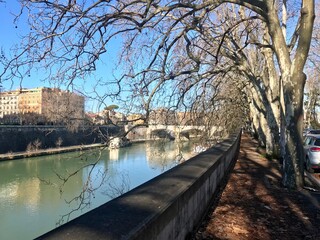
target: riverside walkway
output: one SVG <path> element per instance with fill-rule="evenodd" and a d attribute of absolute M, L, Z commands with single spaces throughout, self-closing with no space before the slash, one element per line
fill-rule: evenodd
<path fill-rule="evenodd" d="M 259 239 L 263 240 L 274 239 L 320 239 L 320 207 L 319 203 L 320 199 L 320 193 L 316 191 L 310 191 L 311 188 L 307 188 L 300 191 L 289 191 L 281 186 L 281 176 L 280 172 L 281 166 L 277 160 L 268 160 L 263 157 L 263 153 L 258 147 L 258 143 L 245 133 L 241 140 L 240 154 L 236 164 L 222 193 L 219 201 L 214 204 L 203 221 L 198 231 L 192 235 L 191 239 L 235 239 L 239 240 L 246 239 Z"/>
<path fill-rule="evenodd" d="M 101 147 L 107 147 L 105 146 L 107 145 L 98 143 L 99 144 L 81 145 L 55 148 L 41 149 L 31 151 L 19 152 L 12 153 L 0 154 L 0 161 L 19 159 L 27 157 L 32 157 L 48 155 L 76 151 L 86 150 Z"/>

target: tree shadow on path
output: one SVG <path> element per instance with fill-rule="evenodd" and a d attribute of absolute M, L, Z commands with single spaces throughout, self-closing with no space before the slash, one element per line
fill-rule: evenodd
<path fill-rule="evenodd" d="M 245 134 L 241 138 L 241 147 L 239 157 L 218 203 L 214 205 L 202 224 L 194 239 L 284 239 L 320 239 L 320 208 L 319 206 L 320 194 L 316 192 L 310 192 L 306 190 L 296 191 L 289 191 L 281 186 L 281 175 L 280 170 L 281 166 L 277 160 L 268 160 L 261 155 L 258 151 L 258 143 Z"/>

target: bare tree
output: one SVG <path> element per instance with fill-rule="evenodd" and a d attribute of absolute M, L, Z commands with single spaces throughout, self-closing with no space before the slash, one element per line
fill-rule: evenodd
<path fill-rule="evenodd" d="M 305 100 L 305 123 L 306 127 L 319 128 L 320 124 L 318 121 L 318 115 L 320 102 L 319 95 L 320 97 L 319 87 L 320 81 L 319 77 L 320 71 L 319 65 L 320 55 L 320 28 L 319 11 L 316 11 L 316 16 L 312 38 L 310 55 L 309 59 L 309 64 L 307 64 L 307 73 L 309 77 L 306 83 Z M 316 6 L 318 9 L 320 6 L 319 1 Z"/>
<path fill-rule="evenodd" d="M 63 91 L 59 89 L 49 89 L 43 93 L 43 116 L 46 118 L 47 122 L 51 122 L 55 124 L 60 124 L 65 125 L 68 129 L 72 131 L 76 131 L 79 127 L 79 126 L 83 125 L 84 119 L 84 97 L 80 95 L 67 91 Z"/>
<path fill-rule="evenodd" d="M 239 11 L 238 23 L 234 23 L 232 26 L 239 33 L 235 34 L 233 29 L 232 35 L 228 37 L 228 41 L 234 51 L 231 57 L 237 63 L 237 70 L 246 80 L 243 85 L 250 100 L 250 109 L 253 127 L 257 131 L 260 142 L 266 147 L 266 151 L 268 155 L 279 155 L 279 136 L 280 118 L 279 101 L 280 99 L 279 78 L 276 73 L 275 67 L 273 64 L 273 54 L 271 48 L 270 38 L 266 26 L 258 21 L 252 20 L 251 12 L 246 12 L 241 7 Z M 244 36 L 247 39 L 243 40 Z"/>
<path fill-rule="evenodd" d="M 48 79 L 72 84 L 76 77 L 85 77 L 96 69 L 96 64 L 108 48 L 108 43 L 115 38 L 123 39 L 123 50 L 120 56 L 120 66 L 124 72 L 123 76 L 110 82 L 114 91 L 108 94 L 113 97 L 125 90 L 132 91 L 131 103 L 144 109 L 147 118 L 151 109 L 160 104 L 165 107 L 189 109 L 206 96 L 216 96 L 212 87 L 218 79 L 235 69 L 245 75 L 254 87 L 260 86 L 247 70 L 242 72 L 243 62 L 239 62 L 242 48 L 253 44 L 260 48 L 268 47 L 269 51 L 264 53 L 269 65 L 268 75 L 281 86 L 281 141 L 284 172 L 283 184 L 291 188 L 303 186 L 303 161 L 304 157 L 301 137 L 303 121 L 303 93 L 306 77 L 303 71 L 308 55 L 314 19 L 314 0 L 302 0 L 300 6 L 294 5 L 295 9 L 300 8 L 300 16 L 288 22 L 286 1 L 280 2 L 284 8 L 279 8 L 278 2 L 265 0 L 254 1 L 250 0 L 218 0 L 136 1 L 121 0 L 117 1 L 76 1 L 70 0 L 64 3 L 58 1 L 38 0 L 32 1 L 22 0 L 21 16 L 25 11 L 29 13 L 30 34 L 23 40 L 23 44 L 17 46 L 13 56 L 2 56 L 1 62 L 6 66 L 0 76 L 3 82 L 15 76 L 28 76 L 39 63 L 48 70 L 49 75 Z M 251 37 L 250 31 L 240 36 L 245 45 L 237 47 L 230 34 L 239 21 L 253 23 L 258 22 L 265 25 L 267 31 L 265 40 L 258 39 L 253 43 L 245 40 Z M 234 13 L 232 21 L 216 22 L 219 11 L 229 3 L 231 11 L 238 11 L 242 6 L 251 13 L 244 18 Z M 289 42 L 285 26 L 290 23 L 296 29 Z M 264 77 L 265 86 L 273 85 L 272 89 L 277 86 Z M 267 124 L 271 126 L 270 118 L 266 116 Z M 268 97 L 260 98 L 263 103 Z M 226 32 L 221 33 L 221 26 Z M 169 88 L 171 94 L 166 94 Z M 224 57 L 228 53 L 228 58 Z"/>

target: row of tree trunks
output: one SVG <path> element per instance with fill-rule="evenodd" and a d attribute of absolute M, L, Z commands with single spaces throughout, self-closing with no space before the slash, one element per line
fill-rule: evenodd
<path fill-rule="evenodd" d="M 267 66 L 266 68 L 267 72 L 263 75 L 263 88 L 255 86 L 256 94 L 252 94 L 253 103 L 251 108 L 252 122 L 261 143 L 266 147 L 266 151 L 268 155 L 278 155 L 280 146 L 283 163 L 283 185 L 290 188 L 299 188 L 303 186 L 304 157 L 302 137 L 303 125 L 303 104 L 304 88 L 306 80 L 306 76 L 303 72 L 309 49 L 311 38 L 314 15 L 314 1 L 303 1 L 301 11 L 301 25 L 299 31 L 299 39 L 296 52 L 293 58 L 290 57 L 290 50 L 286 43 L 286 28 L 282 26 L 286 24 L 286 19 L 283 19 L 281 27 L 277 14 L 277 10 L 273 2 L 266 2 L 267 10 L 267 25 L 268 31 L 265 35 L 265 43 L 269 42 L 268 35 L 272 44 L 273 50 L 267 48 L 263 52 Z M 286 18 L 286 0 L 283 3 L 283 17 Z M 275 63 L 279 64 L 280 74 L 276 72 Z M 277 59 L 277 62 L 273 60 L 273 53 Z M 260 87 L 261 82 L 257 83 Z"/>

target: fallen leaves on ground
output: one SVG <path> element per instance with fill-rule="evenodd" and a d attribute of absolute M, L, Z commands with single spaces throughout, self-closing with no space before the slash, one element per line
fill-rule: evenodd
<path fill-rule="evenodd" d="M 213 205 L 211 210 L 204 220 L 199 230 L 194 234 L 193 239 L 222 239 L 249 240 L 256 239 L 271 240 L 280 239 L 278 240 L 306 239 L 311 240 L 320 239 L 320 217 L 319 202 L 320 196 L 319 192 L 313 192 L 311 193 L 306 190 L 296 191 L 289 191 L 281 186 L 281 177 L 280 170 L 281 166 L 277 160 L 268 160 L 259 153 L 257 143 L 247 135 L 242 136 L 241 148 L 239 158 L 221 195 L 219 202 Z"/>

